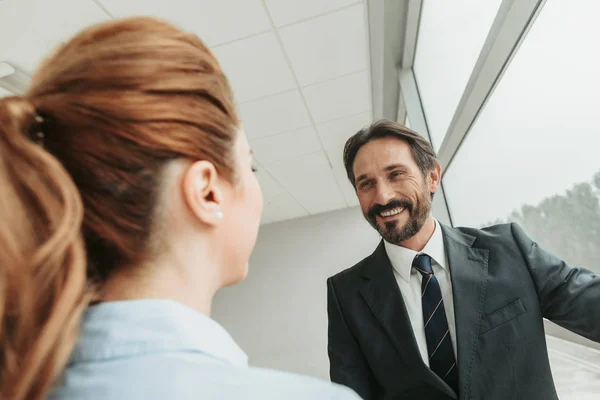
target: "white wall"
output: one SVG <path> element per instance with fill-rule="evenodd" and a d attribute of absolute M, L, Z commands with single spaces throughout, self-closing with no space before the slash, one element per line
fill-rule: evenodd
<path fill-rule="evenodd" d="M 380 240 L 378 235 L 368 224 L 357 207 L 315 216 L 263 226 L 254 252 L 250 261 L 249 277 L 239 285 L 221 290 L 213 303 L 213 317 L 225 327 L 249 356 L 251 365 L 279 369 L 328 379 L 326 291 L 326 278 L 351 266 L 373 252 Z"/>

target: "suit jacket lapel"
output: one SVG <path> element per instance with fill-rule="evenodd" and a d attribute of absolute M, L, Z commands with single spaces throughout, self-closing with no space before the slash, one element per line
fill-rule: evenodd
<path fill-rule="evenodd" d="M 393 269 L 385 251 L 383 240 L 371 257 L 370 262 L 366 263 L 362 273 L 368 280 L 360 290 L 369 307 L 392 341 L 397 350 L 409 369 L 413 371 L 415 379 L 420 379 L 450 396 L 456 398 L 455 392 L 440 378 L 427 367 L 423 361 L 416 342 L 408 314 L 393 273 Z"/>
<path fill-rule="evenodd" d="M 470 380 L 477 347 L 487 283 L 489 250 L 472 247 L 476 238 L 446 226 L 442 226 L 445 248 L 448 259 L 453 290 L 455 317 L 460 388 L 459 392 L 463 395 L 469 392 Z"/>

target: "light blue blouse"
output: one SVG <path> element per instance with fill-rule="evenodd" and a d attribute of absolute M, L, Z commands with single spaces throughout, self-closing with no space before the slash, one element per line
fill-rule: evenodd
<path fill-rule="evenodd" d="M 103 303 L 89 308 L 84 317 L 81 334 L 69 364 L 51 392 L 49 399 L 131 400 L 174 399 L 239 399 L 358 400 L 358 396 L 349 389 L 312 378 L 275 371 L 248 367 L 247 357 L 223 327 L 210 318 L 182 304 L 169 300 L 141 300 Z"/>

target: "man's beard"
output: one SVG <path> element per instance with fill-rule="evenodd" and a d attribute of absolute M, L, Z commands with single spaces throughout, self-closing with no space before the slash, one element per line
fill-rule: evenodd
<path fill-rule="evenodd" d="M 431 211 L 431 196 L 429 192 L 423 192 L 417 200 L 416 204 L 410 200 L 406 199 L 396 199 L 389 202 L 385 205 L 381 205 L 377 204 L 370 208 L 364 216 L 374 229 L 381 235 L 383 239 L 392 244 L 399 245 L 403 242 L 409 239 L 419 232 L 425 223 Z M 399 221 L 395 220 L 386 222 L 381 226 L 376 219 L 378 214 L 382 212 L 394 209 L 402 206 L 409 214 L 408 220 L 403 226 L 399 226 Z"/>

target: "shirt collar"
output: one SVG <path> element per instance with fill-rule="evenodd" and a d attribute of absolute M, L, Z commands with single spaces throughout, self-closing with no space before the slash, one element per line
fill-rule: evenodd
<path fill-rule="evenodd" d="M 110 358 L 132 356 L 164 351 L 181 351 L 200 352 L 238 367 L 248 366 L 248 358 L 225 329 L 213 319 L 187 306 L 171 300 L 152 299 L 110 302 L 89 307 L 84 316 L 81 332 L 70 362 L 86 362 Z"/>
<path fill-rule="evenodd" d="M 441 268 L 446 269 L 446 263 L 445 250 L 441 225 L 434 219 L 435 225 L 433 234 L 421 252 L 419 252 L 384 241 L 386 252 L 393 268 L 405 281 L 409 282 L 412 275 L 412 264 L 415 257 L 420 254 L 428 254 Z"/>

